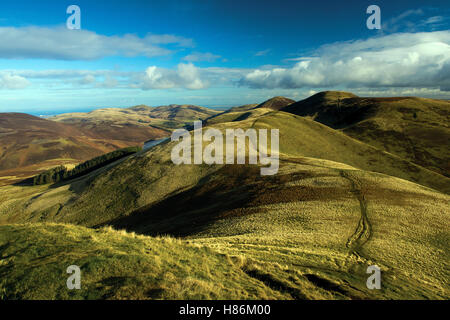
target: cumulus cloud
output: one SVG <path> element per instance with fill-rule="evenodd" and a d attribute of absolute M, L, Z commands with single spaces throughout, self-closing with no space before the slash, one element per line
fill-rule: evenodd
<path fill-rule="evenodd" d="M 216 55 L 208 52 L 206 53 L 194 52 L 188 55 L 181 59 L 185 61 L 196 62 L 202 61 L 213 62 L 222 57 L 220 55 Z"/>
<path fill-rule="evenodd" d="M 170 44 L 185 47 L 193 47 L 193 40 L 173 35 L 157 35 L 149 34 L 142 38 L 132 34 L 128 34 L 121 36 L 109 36 L 98 34 L 94 32 L 86 30 L 70 30 L 64 27 L 48 28 L 31 26 L 33 27 L 0 27 L 0 58 L 13 59 L 25 59 L 29 58 L 71 60 L 92 60 L 108 56 L 125 56 L 130 57 L 141 56 L 150 57 L 166 55 L 172 52 L 170 50 L 161 46 Z"/>
<path fill-rule="evenodd" d="M 344 86 L 349 88 L 360 87 L 435 87 L 448 88 L 450 84 L 450 31 L 438 31 L 440 32 L 416 33 L 403 33 L 377 37 L 363 40 L 331 44 L 319 48 L 314 54 L 314 59 L 300 59 L 292 68 L 273 68 L 269 70 L 257 69 L 242 77 L 239 85 L 255 88 L 276 88 L 329 87 Z"/>
<path fill-rule="evenodd" d="M 0 88 L 7 89 L 23 89 L 27 87 L 31 84 L 26 78 L 16 75 L 8 74 L 4 74 L 0 79 Z"/>
<path fill-rule="evenodd" d="M 145 90 L 154 89 L 184 88 L 194 90 L 202 89 L 208 87 L 208 82 L 201 79 L 199 69 L 191 63 L 180 63 L 175 70 L 170 69 L 160 68 L 153 66 L 147 68 L 144 75 L 138 77 L 138 82 L 134 87 L 139 87 Z"/>
<path fill-rule="evenodd" d="M 202 89 L 206 87 L 206 83 L 203 82 L 200 78 L 199 72 L 197 68 L 191 63 L 187 64 L 180 64 L 179 63 L 177 72 L 178 76 L 181 80 L 181 81 L 184 85 L 184 87 L 190 89 L 195 90 Z"/>

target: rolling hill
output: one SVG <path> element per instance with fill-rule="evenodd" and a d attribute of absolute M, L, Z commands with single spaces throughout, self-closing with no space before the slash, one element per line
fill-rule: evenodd
<path fill-rule="evenodd" d="M 0 188 L 0 222 L 3 226 L 3 243 L 23 243 L 24 249 L 11 247 L 10 251 L 20 251 L 20 264 L 0 266 L 8 281 L 1 286 L 15 297 L 28 297 L 51 298 L 62 294 L 65 283 L 48 289 L 39 281 L 33 289 L 24 290 L 32 280 L 64 267 L 64 247 L 75 251 L 88 277 L 88 288 L 78 294 L 84 297 L 118 298 L 123 291 L 131 298 L 183 297 L 246 298 L 251 296 L 259 298 L 322 299 L 446 299 L 450 294 L 449 288 L 442 280 L 449 276 L 446 252 L 449 230 L 449 179 L 397 156 L 349 137 L 345 134 L 312 120 L 284 112 L 270 111 L 258 117 L 224 123 L 215 123 L 214 128 L 280 128 L 280 170 L 276 176 L 261 177 L 258 165 L 174 165 L 169 157 L 174 142 L 165 142 L 145 152 L 122 160 L 67 183 L 32 187 L 8 186 Z M 16 223 L 43 223 L 39 225 L 41 243 L 59 243 L 60 251 L 50 249 L 37 268 L 30 265 L 34 252 L 26 248 L 28 227 Z M 204 252 L 202 268 L 211 274 L 201 275 L 199 271 L 186 271 L 188 264 L 180 262 L 160 277 L 165 285 L 154 284 L 158 268 L 152 261 L 157 256 L 162 265 L 171 255 L 180 261 L 192 261 L 190 245 L 196 246 L 198 252 Z M 368 290 L 365 285 L 367 266 L 377 264 L 383 272 L 383 290 Z M 95 239 L 92 250 L 106 250 L 97 261 L 83 249 L 84 238 Z M 101 228 L 108 226 L 147 235 L 139 240 L 131 240 L 135 235 L 113 232 L 109 235 L 102 234 Z M 212 289 L 209 284 L 223 276 L 231 272 L 228 294 L 220 288 Z M 161 248 L 158 241 L 160 234 L 182 237 L 177 244 Z M 190 295 L 174 285 L 187 280 L 202 284 L 190 288 Z M 148 270 L 146 278 L 141 276 L 135 261 L 125 259 L 136 259 Z M 143 250 L 146 242 L 157 247 L 156 253 Z M 23 279 L 20 266 L 31 272 L 30 280 Z M 120 266 L 120 273 L 107 268 L 113 263 Z M 106 270 L 104 276 L 98 276 L 98 268 Z M 186 259 L 178 255 L 187 249 Z M 160 296 L 153 294 L 152 288 L 159 290 Z M 238 261 L 236 266 L 228 261 Z"/>
<path fill-rule="evenodd" d="M 134 141 L 126 140 L 119 136 L 108 138 L 98 137 L 95 132 L 68 124 L 60 123 L 20 113 L 0 113 L 0 174 L 4 181 L 13 182 L 49 168 L 63 164 L 74 164 L 117 149 L 138 144 Z"/>
<path fill-rule="evenodd" d="M 10 184 L 27 178 L 45 170 L 61 165 L 72 166 L 100 155 L 121 148 L 140 145 L 149 140 L 154 140 L 169 136 L 172 129 L 192 124 L 193 120 L 204 119 L 218 113 L 218 111 L 190 105 L 172 105 L 153 108 L 141 105 L 126 109 L 118 108 L 109 108 L 96 110 L 88 113 L 73 113 L 63 114 L 46 119 L 40 118 L 25 114 L 11 113 L 0 113 L 0 184 Z"/>
<path fill-rule="evenodd" d="M 298 115 L 311 118 L 332 128 L 340 130 L 352 137 L 443 175 L 450 177 L 450 150 L 449 146 L 450 136 L 450 101 L 410 97 L 376 98 L 362 98 L 346 92 L 327 91 L 319 93 L 309 98 L 287 106 L 282 110 Z"/>
<path fill-rule="evenodd" d="M 0 297 L 40 299 L 68 298 L 203 299 L 449 299 L 450 288 L 444 280 L 449 277 L 448 241 L 450 237 L 450 179 L 400 156 L 349 136 L 342 128 L 336 129 L 321 123 L 313 116 L 301 116 L 265 107 L 241 111 L 241 117 L 225 122 L 226 118 L 209 125 L 220 130 L 237 128 L 280 129 L 280 168 L 275 176 L 260 176 L 260 165 L 174 165 L 171 160 L 171 151 L 176 142 L 166 141 L 148 150 L 107 165 L 78 178 L 56 184 L 27 187 L 13 185 L 0 187 L 0 274 L 4 275 L 0 288 Z M 82 267 L 87 286 L 71 297 L 65 289 L 64 273 L 66 265 L 76 263 Z M 366 288 L 367 266 L 378 265 L 382 271 L 382 290 L 370 290 Z M 340 99 L 356 99 L 348 95 L 339 93 Z M 55 285 L 47 286 L 49 276 Z"/>
<path fill-rule="evenodd" d="M 209 125 L 225 122 L 238 121 L 245 120 L 245 119 L 258 117 L 266 113 L 273 111 L 277 111 L 295 102 L 295 101 L 281 96 L 277 96 L 267 100 L 262 103 L 258 104 L 250 104 L 231 108 L 222 113 L 212 116 L 206 119 L 205 123 Z"/>
<path fill-rule="evenodd" d="M 125 129 L 119 133 L 126 133 L 129 127 L 142 128 L 149 130 L 159 131 L 159 133 L 167 135 L 171 130 L 189 125 L 196 120 L 203 120 L 221 112 L 198 106 L 188 105 L 174 105 L 155 107 L 151 107 L 143 105 L 127 108 L 111 108 L 99 109 L 86 113 L 68 113 L 55 116 L 49 119 L 54 121 L 72 124 L 81 128 L 88 128 L 95 131 L 99 134 L 110 137 L 111 132 L 106 129 L 110 126 L 118 130 L 122 127 Z"/>

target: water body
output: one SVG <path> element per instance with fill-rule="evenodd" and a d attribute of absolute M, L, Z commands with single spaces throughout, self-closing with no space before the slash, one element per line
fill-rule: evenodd
<path fill-rule="evenodd" d="M 149 149 L 157 145 L 158 145 L 167 140 L 169 140 L 169 138 L 162 138 L 164 139 L 150 140 L 145 142 L 143 148 L 144 151 Z"/>

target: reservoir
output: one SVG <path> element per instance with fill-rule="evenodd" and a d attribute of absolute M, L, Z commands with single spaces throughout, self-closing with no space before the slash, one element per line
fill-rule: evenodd
<path fill-rule="evenodd" d="M 145 151 L 167 140 L 169 140 L 169 138 L 161 138 L 163 139 L 150 140 L 145 142 L 143 148 L 144 152 Z"/>

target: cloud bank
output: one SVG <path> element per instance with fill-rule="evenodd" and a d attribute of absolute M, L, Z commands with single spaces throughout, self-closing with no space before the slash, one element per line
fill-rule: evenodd
<path fill-rule="evenodd" d="M 325 45 L 305 56 L 282 60 L 284 67 L 269 65 L 254 69 L 217 67 L 199 68 L 190 61 L 180 63 L 173 68 L 163 68 L 152 65 L 141 71 L 97 70 L 0 70 L 0 87 L 4 89 L 23 89 L 35 83 L 52 86 L 60 84 L 83 88 L 127 88 L 147 90 L 158 89 L 182 89 L 197 90 L 213 87 L 237 87 L 279 90 L 303 90 L 346 89 L 352 91 L 383 92 L 429 92 L 431 96 L 443 92 L 450 92 L 450 30 L 418 33 L 402 33 L 382 35 L 364 40 L 341 42 Z M 119 54 L 124 49 L 128 55 L 141 54 L 147 50 L 149 55 L 166 50 L 157 46 L 164 44 L 188 45 L 189 41 L 173 36 L 148 35 L 144 39 L 133 36 L 109 37 L 90 51 L 82 49 L 85 59 L 107 53 L 108 46 L 115 41 L 123 43 L 108 54 L 115 52 Z M 69 59 L 74 52 L 67 47 L 49 49 L 44 41 L 42 46 L 36 45 L 34 55 L 39 49 Z M 201 54 L 197 52 L 183 59 L 197 61 L 217 58 L 212 54 Z M 0 42 L 0 57 L 7 55 L 5 42 Z M 141 46 L 132 47 L 137 40 L 143 47 L 145 42 L 147 46 L 145 50 Z M 15 54 L 28 52 L 25 45 Z M 97 38 L 96 34 L 86 31 L 88 35 Z M 8 46 L 19 46 L 17 43 Z"/>
<path fill-rule="evenodd" d="M 289 89 L 309 87 L 331 87 L 342 86 L 350 88 L 363 87 L 369 88 L 390 87 L 438 87 L 446 91 L 450 86 L 450 31 L 424 32 L 425 33 L 403 33 L 395 34 L 356 41 L 336 43 L 324 46 L 313 52 L 313 57 L 301 59 L 291 68 L 256 69 L 241 78 L 240 85 L 255 88 L 285 88 Z"/>
<path fill-rule="evenodd" d="M 132 57 L 141 56 L 150 57 L 166 55 L 172 52 L 162 45 L 174 45 L 184 47 L 193 47 L 193 40 L 173 35 L 159 35 L 149 34 L 142 38 L 132 34 L 126 34 L 122 36 L 109 36 L 101 35 L 91 31 L 85 30 L 70 30 L 64 27 L 51 28 L 37 27 L 33 26 L 31 27 L 0 27 L 0 58 L 13 59 L 45 59 L 68 60 L 93 60 L 108 56 L 121 56 Z"/>

